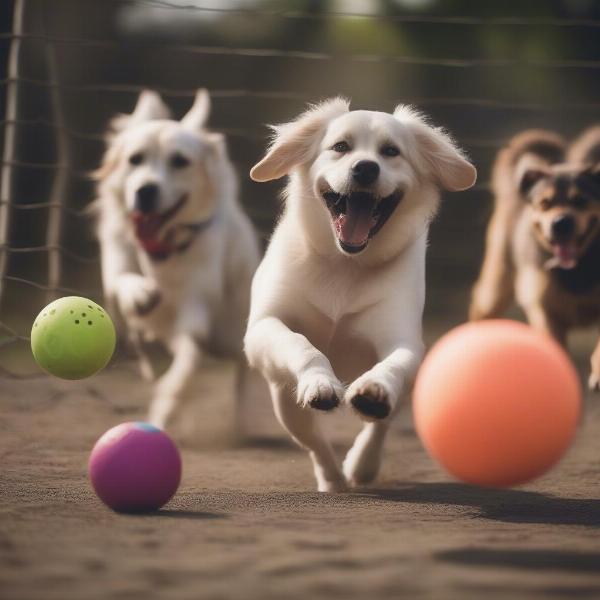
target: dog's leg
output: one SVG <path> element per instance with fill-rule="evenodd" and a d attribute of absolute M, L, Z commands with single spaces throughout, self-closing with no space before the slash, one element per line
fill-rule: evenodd
<path fill-rule="evenodd" d="M 516 291 L 517 301 L 525 313 L 529 324 L 535 329 L 552 337 L 562 345 L 566 346 L 566 328 L 550 315 L 543 305 L 543 299 L 548 286 L 548 279 L 545 274 L 536 268 L 531 267 L 522 269 L 517 273 L 516 284 Z"/>
<path fill-rule="evenodd" d="M 514 293 L 513 286 L 514 273 L 509 254 L 510 218 L 504 211 L 494 213 L 489 224 L 486 237 L 485 255 L 480 275 L 473 289 L 471 302 L 469 310 L 469 320 L 475 320 L 498 317 L 507 309 Z"/>
<path fill-rule="evenodd" d="M 315 419 L 315 413 L 307 408 L 329 410 L 337 406 L 343 393 L 343 387 L 334 374 L 328 359 L 312 345 L 304 335 L 293 332 L 278 319 L 269 316 L 250 325 L 244 341 L 245 349 L 250 365 L 258 369 L 269 381 L 275 414 L 282 425 L 300 445 L 308 450 L 313 463 L 319 491 L 326 492 L 342 491 L 345 487 L 345 480 L 337 464 L 332 448 L 319 429 Z"/>
<path fill-rule="evenodd" d="M 352 487 L 368 484 L 375 479 L 380 469 L 383 445 L 390 423 L 390 419 L 376 422 L 365 423 L 346 456 L 343 463 L 343 471 L 347 481 Z"/>
<path fill-rule="evenodd" d="M 146 381 L 151 382 L 155 380 L 155 373 L 149 356 L 144 347 L 141 334 L 138 330 L 130 332 L 129 339 L 132 347 L 138 359 L 138 364 L 141 376 Z"/>
<path fill-rule="evenodd" d="M 149 413 L 149 422 L 161 428 L 166 427 L 170 417 L 182 398 L 202 357 L 202 351 L 198 343 L 193 336 L 187 333 L 180 333 L 174 337 L 170 344 L 170 348 L 173 353 L 173 360 L 168 370 L 159 380 L 156 386 L 154 397 L 151 403 Z"/>
<path fill-rule="evenodd" d="M 123 316 L 125 320 L 132 315 L 139 315 L 152 309 L 160 299 L 160 293 L 153 282 L 144 278 L 136 272 L 136 262 L 133 251 L 129 244 L 125 241 L 123 232 L 115 232 L 104 225 L 100 228 L 101 268 L 103 286 L 107 304 L 106 308 L 116 324 L 119 333 L 125 333 Z M 153 381 L 155 377 L 151 362 L 143 347 L 140 331 L 127 328 L 129 341 L 137 357 L 142 378 L 147 381 Z"/>
<path fill-rule="evenodd" d="M 313 464 L 315 476 L 317 480 L 318 492 L 339 492 L 345 490 L 346 484 L 343 476 L 339 468 L 332 448 L 319 429 L 314 413 L 303 409 L 297 402 L 289 388 L 271 383 L 270 388 L 275 413 L 280 423 L 290 434 L 297 443 L 308 451 Z"/>
<path fill-rule="evenodd" d="M 600 339 L 591 357 L 591 371 L 588 383 L 590 390 L 600 392 Z"/>
<path fill-rule="evenodd" d="M 139 273 L 139 267 L 132 247 L 126 240 L 125 232 L 119 229 L 115 229 L 102 221 L 99 233 L 101 256 L 101 270 L 104 293 L 114 315 L 114 308 L 116 303 L 124 316 L 148 314 L 160 301 L 160 293 L 155 282 Z"/>
<path fill-rule="evenodd" d="M 389 417 L 399 404 L 400 399 L 407 398 L 423 353 L 422 343 L 415 343 L 398 348 L 353 382 L 347 389 L 344 400 L 356 411 L 363 420 L 367 421 L 344 460 L 343 470 L 347 480 L 352 486 L 370 483 L 377 475 L 381 464 L 383 444 L 390 422 Z"/>
<path fill-rule="evenodd" d="M 116 295 L 121 312 L 127 316 L 143 316 L 151 312 L 159 303 L 161 299 L 160 291 L 155 281 L 136 273 L 124 273 L 119 275 L 116 281 Z"/>
<path fill-rule="evenodd" d="M 364 421 L 375 421 L 387 418 L 395 408 L 398 403 L 400 397 L 404 396 L 410 388 L 423 353 L 422 347 L 415 343 L 392 351 L 389 355 L 371 369 L 356 379 L 346 390 L 345 400 L 359 415 Z"/>
<path fill-rule="evenodd" d="M 252 324 L 249 328 L 244 341 L 245 349 L 250 365 L 258 369 L 268 381 L 284 386 L 290 383 L 297 388 L 296 401 L 301 408 L 310 408 L 327 411 L 337 407 L 343 394 L 343 387 L 335 375 L 329 361 L 324 354 L 315 348 L 304 335 L 292 331 L 279 319 L 272 317 L 266 317 Z"/>
<path fill-rule="evenodd" d="M 541 304 L 530 304 L 532 305 L 522 306 L 528 321 L 531 326 L 538 331 L 554 338 L 558 343 L 564 347 L 567 345 L 567 331 L 564 326 L 550 316 Z"/>

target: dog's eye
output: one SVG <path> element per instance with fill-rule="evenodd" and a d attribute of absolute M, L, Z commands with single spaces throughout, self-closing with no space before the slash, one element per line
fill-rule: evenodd
<path fill-rule="evenodd" d="M 380 151 L 383 156 L 390 157 L 395 157 L 399 155 L 400 151 L 398 147 L 392 144 L 387 144 L 382 147 Z"/>
<path fill-rule="evenodd" d="M 339 141 L 332 146 L 331 149 L 339 153 L 345 153 L 349 151 L 350 151 L 350 147 L 348 143 L 344 141 Z"/>
<path fill-rule="evenodd" d="M 136 166 L 141 164 L 142 163 L 144 159 L 144 155 L 140 152 L 136 152 L 129 157 L 129 164 Z"/>
<path fill-rule="evenodd" d="M 188 158 L 179 153 L 176 153 L 171 157 L 170 162 L 171 166 L 176 169 L 180 169 L 189 166 L 190 162 Z"/>
<path fill-rule="evenodd" d="M 553 203 L 552 202 L 550 199 L 544 198 L 546 199 L 542 199 L 539 204 L 542 210 L 547 210 L 551 208 Z"/>

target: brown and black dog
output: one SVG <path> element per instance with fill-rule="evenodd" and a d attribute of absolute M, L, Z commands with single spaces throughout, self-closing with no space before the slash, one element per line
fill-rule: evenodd
<path fill-rule="evenodd" d="M 523 310 L 532 326 L 551 335 L 564 345 L 569 329 L 600 324 L 600 126 L 594 126 L 586 131 L 569 146 L 558 133 L 542 130 L 528 130 L 514 137 L 498 154 L 492 174 L 492 187 L 495 197 L 494 211 L 487 232 L 485 256 L 480 276 L 474 287 L 469 315 L 472 320 L 497 317 L 506 309 L 514 297 Z M 590 388 L 600 391 L 600 341 L 591 358 Z"/>

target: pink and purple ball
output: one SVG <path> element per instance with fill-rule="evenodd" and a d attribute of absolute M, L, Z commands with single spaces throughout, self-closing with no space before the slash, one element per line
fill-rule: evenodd
<path fill-rule="evenodd" d="M 141 422 L 126 422 L 112 428 L 99 438 L 91 453 L 88 466 L 90 480 L 97 495 L 106 505 L 118 512 L 148 512 L 158 510 L 170 500 L 177 490 L 181 477 L 181 458 L 177 447 L 165 432 L 149 424 Z"/>

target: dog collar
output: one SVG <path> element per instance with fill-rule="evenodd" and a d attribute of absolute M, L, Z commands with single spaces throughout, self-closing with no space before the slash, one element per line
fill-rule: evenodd
<path fill-rule="evenodd" d="M 214 216 L 202 222 L 179 224 L 169 228 L 161 240 L 146 240 L 141 242 L 144 249 L 151 259 L 158 262 L 163 261 L 167 259 L 174 254 L 179 254 L 185 252 L 191 245 L 197 236 L 209 228 L 215 220 Z"/>

